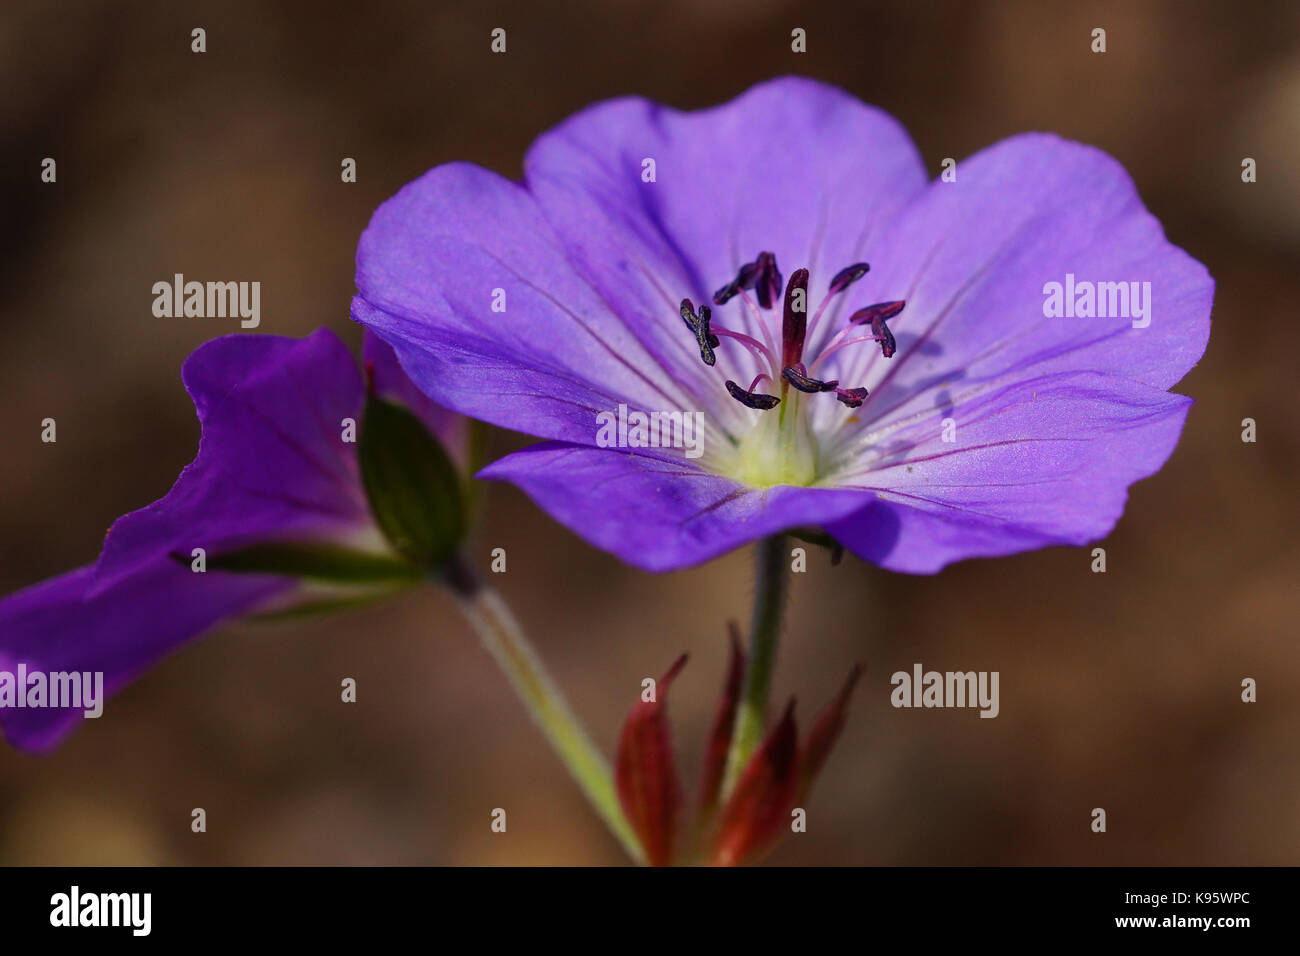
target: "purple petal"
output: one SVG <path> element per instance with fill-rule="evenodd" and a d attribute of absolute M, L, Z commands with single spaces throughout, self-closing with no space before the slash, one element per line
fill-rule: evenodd
<path fill-rule="evenodd" d="M 697 408 L 690 391 L 664 374 L 623 322 L 571 268 L 557 239 L 525 188 L 467 163 L 438 166 L 379 207 L 360 241 L 357 258 L 357 295 L 351 313 L 393 346 L 402 365 L 422 391 L 446 407 L 492 423 L 542 436 L 593 442 L 596 412 L 626 403 L 633 408 Z M 678 336 L 682 329 L 674 307 L 664 325 Z M 505 311 L 493 311 L 500 289 Z M 689 372 L 700 378 L 698 357 Z"/>
<path fill-rule="evenodd" d="M 363 394 L 360 375 L 349 351 L 331 332 L 321 330 L 302 340 L 268 336 L 231 335 L 205 343 L 185 362 L 182 375 L 203 425 L 199 453 L 163 499 L 119 519 L 110 530 L 98 565 L 96 587 L 104 587 L 158 557 L 175 551 L 187 556 L 198 546 L 208 551 L 266 539 L 338 538 L 364 533 L 371 523 L 355 460 L 355 445 L 343 441 L 344 418 L 359 420 Z"/>
<path fill-rule="evenodd" d="M 637 97 L 593 105 L 539 138 L 525 158 L 527 181 L 552 226 L 563 238 L 569 256 L 620 314 L 667 326 L 673 303 L 686 296 L 705 300 L 762 251 L 771 251 L 786 276 L 803 267 L 811 270 L 810 309 L 818 304 L 833 276 L 845 267 L 871 257 L 896 210 L 924 189 L 927 176 L 907 132 L 891 117 L 835 87 L 804 78 L 786 77 L 756 85 L 727 104 L 686 114 Z M 737 300 L 719 310 L 718 323 L 755 333 L 747 308 Z M 668 354 L 675 363 L 689 358 L 691 342 L 678 337 Z M 643 182 L 643 162 L 654 159 L 655 182 Z"/>
<path fill-rule="evenodd" d="M 375 390 L 379 396 L 402 404 L 422 421 L 432 434 L 437 437 L 453 460 L 463 469 L 467 464 L 469 433 L 469 423 L 466 418 L 435 403 L 416 387 L 402 367 L 392 347 L 368 329 L 365 333 L 363 347 L 363 363 L 373 373 Z"/>
<path fill-rule="evenodd" d="M 1121 516 L 1130 483 L 1157 471 L 1173 452 L 1192 400 L 1115 376 L 1076 372 L 1009 384 L 953 408 L 935 409 L 924 419 L 880 438 L 860 473 L 840 477 L 838 484 L 870 493 L 876 500 L 855 515 L 827 525 L 827 530 L 858 556 L 896 571 L 931 574 L 951 562 L 971 557 L 1004 555 L 1050 545 L 1083 545 L 1106 536 Z M 956 424 L 955 442 L 942 442 L 942 420 L 950 416 Z"/>
<path fill-rule="evenodd" d="M 222 621 L 287 597 L 299 584 L 288 578 L 192 571 L 187 564 L 195 547 L 211 554 L 248 543 L 306 538 L 359 539 L 373 530 L 357 472 L 354 446 L 344 441 L 344 418 L 359 419 L 363 394 L 360 376 L 349 352 L 333 334 L 323 330 L 305 339 L 234 335 L 207 342 L 188 358 L 182 375 L 203 427 L 199 453 L 164 498 L 115 522 L 97 564 L 36 585 L 0 601 L 0 670 L 13 672 L 20 662 L 33 670 L 103 672 L 105 694 L 113 692 L 169 651 Z M 53 744 L 80 712 L 43 708 L 0 711 L 6 735 L 20 746 L 39 749 Z"/>
<path fill-rule="evenodd" d="M 685 464 L 614 450 L 551 442 L 535 445 L 496 461 L 478 474 L 480 478 L 510 481 L 522 489 L 552 517 L 595 546 L 608 550 L 632 565 L 648 571 L 672 570 L 701 563 L 753 540 L 794 527 L 817 526 L 842 519 L 861 507 L 867 498 L 859 491 L 782 486 L 758 491 Z"/>
<path fill-rule="evenodd" d="M 1124 376 L 1165 389 L 1177 383 L 1205 352 L 1214 285 L 1205 267 L 1166 240 L 1159 222 L 1145 209 L 1130 178 L 1118 162 L 1099 150 L 1044 134 L 1026 134 L 1003 141 L 958 164 L 956 183 L 934 182 L 923 196 L 899 215 L 872 258 L 873 294 L 908 302 L 903 313 L 889 322 L 900 349 L 892 359 L 882 359 L 878 349 L 855 347 L 842 351 L 819 372 L 872 390 L 860 417 L 874 426 L 930 405 L 941 387 L 953 394 L 1014 370 L 1021 379 L 1058 372 L 1093 371 Z M 1069 273 L 1081 282 L 1149 282 L 1152 308 L 1149 327 L 1133 328 L 1136 318 L 1045 317 L 1045 284 L 1064 283 Z M 820 331 L 829 336 L 840 323 L 831 322 Z"/>
<path fill-rule="evenodd" d="M 106 587 L 95 587 L 94 568 L 85 567 L 25 589 L 0 601 L 0 670 L 15 675 L 21 662 L 29 672 L 102 672 L 104 693 L 107 697 L 171 651 L 225 619 L 256 609 L 295 587 L 294 581 L 258 575 L 235 575 L 216 572 L 196 573 L 166 557 L 139 566 Z M 0 726 L 13 746 L 39 752 L 54 745 L 83 717 L 84 708 L 0 708 Z"/>

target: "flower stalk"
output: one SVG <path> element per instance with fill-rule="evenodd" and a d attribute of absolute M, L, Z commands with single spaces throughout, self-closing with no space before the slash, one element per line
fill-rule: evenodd
<path fill-rule="evenodd" d="M 788 591 L 788 552 L 786 535 L 778 534 L 760 541 L 756 549 L 756 586 L 746 667 L 722 792 L 723 800 L 729 796 L 763 736 L 772 676 Z"/>
<path fill-rule="evenodd" d="M 624 815 L 618 799 L 608 761 L 598 749 L 550 675 L 507 604 L 497 592 L 477 578 L 463 562 L 454 562 L 444 570 L 444 581 L 455 596 L 463 614 L 507 678 L 515 692 L 589 802 L 635 863 L 645 862 L 640 842 Z"/>

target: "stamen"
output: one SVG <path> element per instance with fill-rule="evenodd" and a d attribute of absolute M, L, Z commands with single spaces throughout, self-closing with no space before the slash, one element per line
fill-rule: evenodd
<path fill-rule="evenodd" d="M 837 334 L 817 358 L 811 363 L 810 368 L 815 369 L 837 352 L 852 345 L 867 342 L 885 342 L 885 336 L 871 335 L 861 336 L 850 338 L 844 338 L 851 329 L 845 329 Z"/>
<path fill-rule="evenodd" d="M 851 315 L 849 321 L 854 324 L 864 324 L 873 320 L 877 316 L 882 319 L 891 319 L 900 313 L 905 305 L 905 300 L 877 303 L 858 310 Z"/>
<path fill-rule="evenodd" d="M 774 253 L 764 252 L 759 255 L 758 263 L 760 271 L 756 278 L 755 291 L 760 306 L 765 309 L 770 309 L 782 291 L 782 275 L 777 265 Z"/>
<path fill-rule="evenodd" d="M 759 410 L 768 410 L 777 406 L 781 401 L 779 397 L 745 390 L 740 388 L 733 380 L 726 380 L 725 385 L 732 397 L 748 407 Z"/>
<path fill-rule="evenodd" d="M 753 262 L 741 266 L 735 279 L 715 292 L 713 296 L 714 305 L 724 304 L 743 290 L 754 289 L 760 306 L 765 309 L 771 308 L 774 300 L 781 290 L 781 275 L 776 263 L 774 254 L 769 252 L 760 252 L 758 258 Z"/>
<path fill-rule="evenodd" d="M 801 392 L 810 393 L 833 391 L 837 390 L 838 381 L 822 381 L 808 376 L 804 368 L 801 364 L 798 368 L 790 367 L 784 368 L 782 373 L 785 380 Z"/>
<path fill-rule="evenodd" d="M 889 358 L 896 353 L 896 343 L 893 335 L 886 325 L 886 320 L 892 318 L 901 312 L 905 305 L 905 301 L 900 300 L 875 304 L 859 310 L 850 316 L 849 323 L 857 325 L 870 324 L 873 332 L 881 343 L 883 357 Z"/>
<path fill-rule="evenodd" d="M 774 335 L 771 325 L 764 316 L 747 291 L 741 290 L 740 298 L 754 320 L 755 324 L 760 331 L 768 357 L 768 363 L 775 375 L 775 357 L 779 351 L 775 342 Z"/>
<path fill-rule="evenodd" d="M 715 338 L 719 336 L 734 339 L 750 350 L 757 358 L 770 361 L 769 353 L 763 344 L 749 335 L 737 332 L 721 327 L 711 327 L 710 332 Z"/>
<path fill-rule="evenodd" d="M 832 299 L 851 284 L 866 275 L 870 268 L 869 263 L 859 262 L 840 270 L 832 279 L 827 293 L 823 298 L 808 324 L 807 337 L 812 338 L 819 321 Z"/>
<path fill-rule="evenodd" d="M 867 274 L 870 268 L 867 262 L 859 262 L 840 270 L 831 280 L 828 292 L 831 295 L 837 294 Z"/>
<path fill-rule="evenodd" d="M 700 351 L 701 357 L 706 365 L 713 366 L 716 362 L 716 356 L 713 349 L 719 345 L 719 337 L 710 331 L 711 311 L 708 306 L 702 305 L 697 316 L 690 298 L 682 299 L 680 311 L 683 320 L 695 335 Z"/>
<path fill-rule="evenodd" d="M 868 390 L 864 387 L 855 387 L 857 388 L 843 389 L 837 388 L 835 389 L 838 401 L 851 408 L 856 408 L 862 405 L 868 394 Z"/>
<path fill-rule="evenodd" d="M 724 304 L 744 289 L 753 288 L 761 265 L 758 261 L 741 266 L 735 279 L 715 292 L 713 296 L 713 303 L 720 306 Z"/>

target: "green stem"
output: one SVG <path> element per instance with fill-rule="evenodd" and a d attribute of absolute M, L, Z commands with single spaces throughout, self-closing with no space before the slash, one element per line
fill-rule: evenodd
<path fill-rule="evenodd" d="M 756 587 L 746 668 L 724 780 L 722 799 L 726 799 L 733 789 L 749 759 L 763 737 L 772 676 L 788 588 L 789 555 L 785 535 L 775 535 L 758 543 L 756 558 Z"/>
<path fill-rule="evenodd" d="M 458 600 L 462 612 L 502 670 L 524 705 L 588 800 L 634 862 L 644 863 L 644 855 L 638 839 L 623 814 L 616 792 L 609 764 L 592 740 L 552 679 L 509 608 L 499 594 L 481 582 L 462 564 L 448 569 L 445 581 Z"/>

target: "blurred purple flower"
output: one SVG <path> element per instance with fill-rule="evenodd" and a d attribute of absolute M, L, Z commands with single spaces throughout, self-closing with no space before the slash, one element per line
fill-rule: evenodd
<path fill-rule="evenodd" d="M 400 578 L 404 567 L 373 522 L 359 473 L 356 445 L 344 440 L 346 418 L 360 424 L 366 391 L 352 355 L 332 333 L 322 330 L 305 339 L 233 335 L 206 342 L 187 359 L 181 374 L 203 427 L 199 451 L 164 498 L 117 520 L 109 531 L 98 562 L 25 589 L 0 601 L 0 673 L 103 672 L 103 692 L 110 695 L 178 646 L 229 618 L 341 602 L 376 593 Z M 376 394 L 402 402 L 453 450 L 463 447 L 464 422 L 413 391 L 386 344 L 368 334 L 364 353 Z M 0 726 L 12 744 L 40 751 L 59 741 L 84 709 L 0 706 Z M 321 577 L 223 570 L 223 556 L 260 554 L 262 564 L 285 566 L 289 555 L 256 551 L 267 546 L 306 548 L 294 561 L 326 562 Z M 204 549 L 207 571 L 197 574 L 190 565 L 194 548 Z"/>
<path fill-rule="evenodd" d="M 1040 133 L 1014 136 L 960 163 L 956 182 L 927 181 L 917 150 L 895 120 L 831 86 L 789 77 L 762 84 L 721 107 L 685 114 L 636 97 L 595 104 L 541 137 L 528 152 L 522 185 L 463 162 L 436 167 L 380 207 L 360 241 L 353 317 L 389 340 L 419 387 L 440 403 L 473 417 L 549 440 L 493 463 L 480 476 L 511 481 L 578 535 L 644 569 L 665 570 L 700 563 L 752 539 L 789 529 L 823 529 L 857 555 L 894 570 L 929 574 L 956 560 L 1097 540 L 1117 523 L 1131 483 L 1160 469 L 1178 440 L 1191 400 L 1168 391 L 1203 355 L 1214 285 L 1205 268 L 1166 240 L 1119 163 L 1096 149 Z M 709 428 L 702 458 L 671 448 L 600 447 L 596 416 L 622 406 L 634 412 L 702 412 Z M 1045 286 L 1069 276 L 1101 282 L 1150 282 L 1145 328 L 1125 318 L 1046 318 Z"/>

